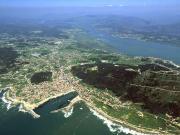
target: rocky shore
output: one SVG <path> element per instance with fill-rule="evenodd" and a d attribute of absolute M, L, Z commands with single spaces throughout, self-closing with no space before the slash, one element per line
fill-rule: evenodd
<path fill-rule="evenodd" d="M 133 125 L 126 122 L 122 121 L 119 119 L 114 118 L 108 115 L 100 109 L 98 108 L 90 102 L 85 100 L 84 98 L 83 100 L 90 109 L 90 110 L 94 112 L 98 115 L 98 114 L 103 117 L 106 119 L 104 120 L 108 120 L 115 124 L 117 126 L 119 125 L 120 126 L 122 125 L 124 127 L 130 130 L 129 131 L 128 133 L 135 135 L 168 135 L 166 134 L 170 135 L 171 135 L 171 134 L 164 132 L 159 131 L 150 129 L 144 129 L 136 127 Z"/>
<path fill-rule="evenodd" d="M 6 93 L 5 91 L 2 97 L 3 103 L 4 101 L 7 105 L 7 109 L 9 109 L 12 107 L 10 106 L 15 106 L 19 105 L 20 107 L 19 106 L 19 111 L 24 112 L 26 112 L 33 116 L 35 118 L 39 118 L 40 116 L 40 115 L 34 112 L 34 110 L 43 104 L 44 104 L 50 100 L 53 99 L 60 97 L 72 92 L 75 92 L 75 90 L 70 90 L 67 92 L 58 94 L 58 95 L 50 97 L 36 104 L 30 104 L 24 101 L 19 100 L 11 98 L 9 95 L 9 91 L 7 89 Z"/>
<path fill-rule="evenodd" d="M 70 101 L 69 105 L 61 109 L 53 111 L 52 113 L 55 113 L 59 111 L 66 113 L 72 109 L 75 104 L 81 101 L 82 101 L 89 107 L 91 112 L 99 118 L 104 121 L 108 121 L 113 125 L 119 127 L 121 127 L 122 132 L 131 133 L 129 134 L 138 135 L 168 135 L 166 134 L 170 135 L 170 134 L 165 132 L 154 130 L 138 128 L 133 125 L 128 123 L 112 117 L 107 114 L 100 109 L 96 107 L 93 103 L 86 99 L 79 96 L 76 97 Z M 33 111 L 35 109 L 49 101 L 49 100 L 57 98 L 65 95 L 72 92 L 75 92 L 75 90 L 71 90 L 68 92 L 59 94 L 59 95 L 47 98 L 47 99 L 37 104 L 31 105 L 30 104 L 23 101 L 20 101 L 16 99 L 11 99 L 13 98 L 9 97 L 9 93 L 7 90 L 4 94 L 2 98 L 4 99 L 5 103 L 9 103 L 11 106 L 20 105 L 19 107 L 19 111 L 23 112 L 27 113 L 26 112 L 33 116 L 33 118 L 38 118 L 41 116 Z"/>

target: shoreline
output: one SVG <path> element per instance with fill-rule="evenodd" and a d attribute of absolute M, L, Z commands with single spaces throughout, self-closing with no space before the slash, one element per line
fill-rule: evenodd
<path fill-rule="evenodd" d="M 77 91 L 73 89 L 71 90 L 70 90 L 66 92 L 61 93 L 55 96 L 50 97 L 36 104 L 35 105 L 33 109 L 33 110 L 38 108 L 40 106 L 51 100 L 59 97 L 64 96 L 72 92 L 76 92 Z"/>
<path fill-rule="evenodd" d="M 88 107 L 93 110 L 98 114 L 108 120 L 112 122 L 112 123 L 117 125 L 118 127 L 118 125 L 128 129 L 131 130 L 131 131 L 137 133 L 134 135 L 167 135 L 167 133 L 155 130 L 152 131 L 152 128 L 151 130 L 139 128 L 133 125 L 118 119 L 112 117 L 107 114 L 100 109 L 96 107 L 91 103 L 87 102 L 89 101 L 83 100 Z M 170 134 L 168 133 L 168 135 L 172 135 Z"/>
<path fill-rule="evenodd" d="M 81 101 L 83 101 L 94 115 L 105 122 L 106 121 L 108 121 L 112 123 L 112 125 L 114 125 L 118 127 L 121 127 L 130 133 L 130 134 L 135 133 L 132 135 L 163 135 L 167 134 L 167 133 L 155 130 L 152 131 L 152 128 L 151 130 L 139 128 L 133 125 L 123 121 L 119 119 L 114 118 L 111 116 L 110 116 L 94 105 L 90 102 L 83 98 L 78 95 L 78 96 L 71 100 L 69 104 L 65 107 L 51 112 L 51 113 L 55 113 L 59 111 L 62 111 L 64 114 L 74 110 L 72 109 L 74 105 L 75 104 Z M 49 100 L 57 98 L 72 92 L 78 92 L 75 90 L 71 90 L 67 92 L 61 93 L 55 96 L 50 97 L 36 104 L 31 104 L 24 102 L 26 101 L 21 101 L 16 99 L 12 99 L 9 95 L 9 91 L 7 90 L 8 91 L 4 92 L 2 99 L 4 103 L 5 100 L 5 103 L 10 103 L 9 107 L 11 105 L 13 105 L 14 106 L 19 104 L 19 111 L 26 113 L 28 113 L 34 118 L 40 118 L 40 115 L 33 111 L 35 109 L 49 101 Z M 107 124 L 108 128 L 110 127 Z M 170 135 L 169 132 L 168 135 Z"/>
<path fill-rule="evenodd" d="M 143 58 L 147 58 L 150 59 L 154 62 L 158 61 L 159 60 L 163 62 L 165 63 L 163 64 L 169 64 L 175 67 L 176 68 L 180 68 L 180 63 L 176 63 L 175 61 L 166 59 L 163 59 L 159 57 L 155 57 L 147 56 L 149 57 L 143 56 L 132 56 L 135 58 L 141 58 L 139 59 Z"/>
<path fill-rule="evenodd" d="M 34 109 L 36 109 L 40 106 L 53 99 L 66 95 L 72 92 L 76 92 L 76 91 L 72 89 L 73 90 L 69 90 L 68 92 L 61 93 L 55 96 L 50 97 L 36 104 L 30 104 L 26 102 L 21 100 L 13 99 L 9 96 L 9 90 L 5 91 L 2 97 L 2 101 L 6 104 L 7 104 L 7 110 L 8 110 L 12 107 L 10 106 L 15 106 L 20 105 L 19 107 L 19 111 L 22 112 L 26 113 L 26 112 L 30 114 L 33 118 L 40 118 L 40 115 L 35 112 Z"/>
<path fill-rule="evenodd" d="M 116 133 L 114 132 L 121 133 L 122 132 L 126 134 L 139 135 L 146 135 L 148 134 L 138 132 L 129 128 L 126 127 L 119 124 L 114 123 L 113 121 L 108 119 L 96 111 L 90 108 L 90 110 L 93 114 L 95 116 L 99 119 L 103 121 L 103 125 L 104 124 L 108 127 L 111 132 Z"/>
<path fill-rule="evenodd" d="M 62 111 L 63 113 L 67 113 L 68 112 L 73 108 L 75 104 L 81 101 L 82 101 L 82 100 L 79 95 L 77 96 L 70 101 L 70 102 L 66 107 L 55 110 L 50 112 L 53 113 L 58 113 L 56 112 Z"/>

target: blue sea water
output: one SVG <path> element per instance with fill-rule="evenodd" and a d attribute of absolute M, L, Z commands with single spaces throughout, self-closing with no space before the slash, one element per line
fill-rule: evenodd
<path fill-rule="evenodd" d="M 82 103 L 76 104 L 73 110 L 73 111 L 72 115 L 67 118 L 65 118 L 63 113 L 62 112 L 52 113 L 46 113 L 46 115 L 42 115 L 39 119 L 35 119 L 30 115 L 27 113 L 20 112 L 19 113 L 18 108 L 11 108 L 8 112 L 3 102 L 0 102 L 0 135 L 105 135 L 118 134 L 116 133 L 112 133 L 104 123 L 103 125 L 103 121 L 98 119 L 97 117 L 93 115 L 91 111 Z M 121 135 L 125 135 L 122 132 Z"/>
<path fill-rule="evenodd" d="M 38 110 L 36 111 L 44 114 L 38 119 L 34 119 L 30 114 L 26 113 L 19 112 L 17 107 L 13 108 L 9 110 L 6 109 L 6 105 L 0 100 L 0 135 L 114 135 L 118 134 L 121 135 L 125 135 L 125 133 L 120 133 L 116 131 L 115 132 L 111 132 L 107 125 L 103 123 L 103 121 L 97 118 L 89 109 L 84 103 L 80 103 L 75 105 L 71 116 L 66 119 L 61 111 L 56 113 L 51 113 L 46 111 L 53 106 L 45 106 L 46 109 Z M 114 37 L 110 35 L 104 33 L 100 33 L 88 30 L 88 33 L 113 47 L 117 49 L 121 53 L 126 54 L 132 56 L 137 56 L 156 57 L 164 59 L 171 60 L 176 63 L 180 65 L 180 48 L 172 45 L 166 45 L 162 43 L 146 42 L 133 39 L 126 39 Z"/>

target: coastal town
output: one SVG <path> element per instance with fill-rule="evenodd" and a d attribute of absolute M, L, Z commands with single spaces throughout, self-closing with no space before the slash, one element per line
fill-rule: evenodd
<path fill-rule="evenodd" d="M 139 57 L 128 57 L 128 56 L 115 53 L 111 50 L 103 43 L 94 39 L 89 38 L 87 34 L 82 29 L 64 29 L 59 38 L 47 38 L 36 35 L 43 33 L 39 31 L 33 31 L 31 36 L 25 36 L 21 35 L 15 36 L 4 34 L 0 34 L 0 42 L 5 46 L 1 46 L 0 50 L 5 48 L 7 52 L 14 55 L 8 55 L 8 60 L 12 63 L 5 63 L 0 69 L 3 73 L 0 77 L 0 86 L 1 90 L 8 88 L 4 95 L 7 101 L 11 102 L 11 106 L 22 105 L 23 110 L 28 112 L 36 118 L 41 117 L 33 111 L 35 109 L 52 99 L 65 95 L 71 92 L 76 92 L 79 94 L 63 109 L 67 111 L 71 109 L 73 105 L 79 102 L 84 102 L 92 109 L 116 123 L 122 124 L 138 132 L 152 134 L 171 134 L 171 132 L 179 132 L 179 127 L 178 122 L 172 121 L 173 117 L 168 118 L 164 115 L 163 119 L 160 115 L 154 115 L 146 111 L 142 111 L 139 105 L 135 104 L 131 101 L 124 101 L 114 93 L 107 88 L 105 89 L 101 89 L 85 83 L 82 78 L 80 78 L 72 73 L 72 67 L 81 66 L 91 64 L 96 64 L 97 62 L 104 63 L 111 63 L 116 67 L 122 64 L 126 64 L 130 63 L 130 67 L 148 63 L 150 60 L 144 61 Z M 98 72 L 97 66 L 85 70 L 85 74 Z M 130 72 L 135 71 L 130 68 L 125 69 Z M 111 78 L 113 76 L 109 73 L 107 77 Z M 148 121 L 152 123 L 142 125 Z M 7 57 L 5 53 L 3 57 Z M 84 45 L 84 48 L 81 46 Z"/>

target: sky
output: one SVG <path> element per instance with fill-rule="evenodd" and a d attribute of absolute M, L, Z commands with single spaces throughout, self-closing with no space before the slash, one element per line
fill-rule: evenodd
<path fill-rule="evenodd" d="M 0 7 L 41 7 L 64 6 L 87 6 L 92 7 L 105 6 L 110 7 L 117 6 L 121 7 L 126 6 L 158 6 L 169 7 L 180 8 L 180 0 L 0 0 Z"/>
<path fill-rule="evenodd" d="M 158 22 L 156 23 L 162 22 L 166 23 L 171 21 L 176 22 L 174 21 L 180 20 L 180 0 L 0 0 L 0 17 L 5 16 L 5 17 L 9 15 L 14 17 L 17 13 L 17 16 L 29 16 L 26 14 L 30 13 L 41 14 L 53 14 L 60 13 L 69 12 L 69 14 L 75 13 L 88 14 L 103 14 L 114 14 L 139 17 L 152 20 Z M 97 7 L 95 8 L 90 8 L 92 7 Z M 44 8 L 44 7 L 48 7 L 49 8 Z"/>

